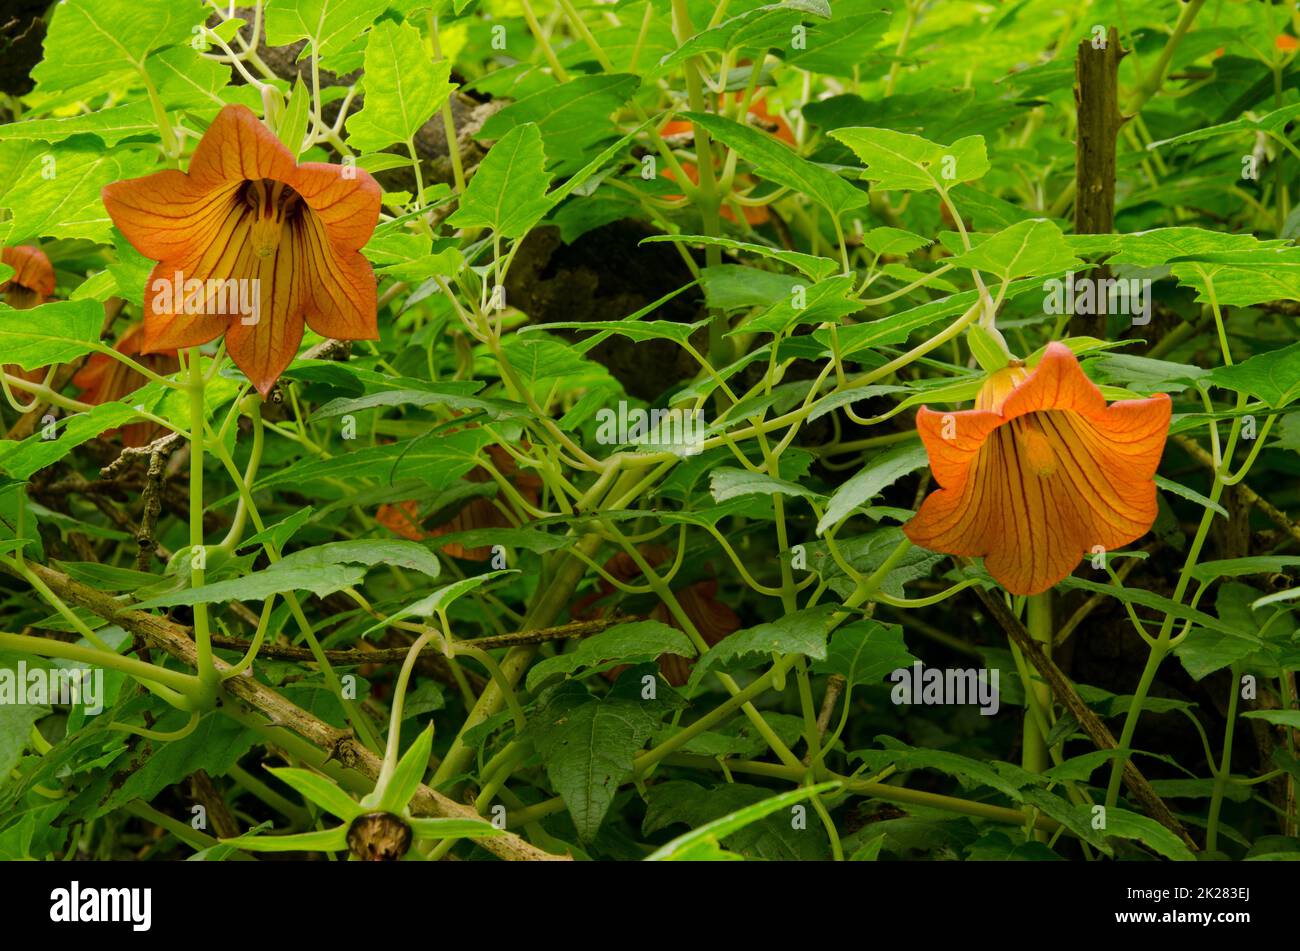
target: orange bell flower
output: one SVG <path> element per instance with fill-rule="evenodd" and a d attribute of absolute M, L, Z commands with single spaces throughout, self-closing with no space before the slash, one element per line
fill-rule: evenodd
<path fill-rule="evenodd" d="M 53 295 L 55 288 L 55 274 L 49 258 L 38 247 L 28 245 L 0 248 L 0 261 L 14 268 L 15 272 L 9 279 L 0 283 L 0 298 L 9 306 L 18 310 L 30 309 L 40 305 Z M 3 371 L 32 383 L 41 383 L 46 375 L 46 368 L 40 367 L 26 372 L 14 363 L 2 366 Z"/>
<path fill-rule="evenodd" d="M 1171 406 L 1168 394 L 1107 404 L 1100 390 L 1086 377 L 1069 347 L 1053 342 L 1036 368 L 1010 367 L 993 374 L 979 394 L 975 409 L 944 414 L 922 407 L 916 421 L 938 489 L 929 495 L 903 531 L 913 543 L 931 550 L 965 557 L 982 557 L 989 574 L 1012 594 L 1029 595 L 1044 591 L 1068 576 L 1085 553 L 1117 549 L 1148 532 L 1157 513 L 1154 477 L 1168 434 Z"/>
<path fill-rule="evenodd" d="M 7 305 L 16 309 L 29 309 L 37 306 L 53 295 L 55 288 L 55 275 L 49 259 L 39 248 L 29 245 L 0 248 L 0 261 L 14 268 L 15 272 L 10 278 L 0 284 L 0 294 Z"/>
<path fill-rule="evenodd" d="M 95 405 L 120 400 L 148 382 L 144 375 L 103 353 L 95 353 L 72 378 L 71 383 L 81 390 L 81 401 Z M 114 347 L 116 351 L 133 358 L 159 375 L 168 375 L 179 369 L 179 361 L 175 351 L 142 356 L 143 325 L 137 322 L 129 327 Z M 157 424 L 146 421 L 120 427 L 124 446 L 137 447 L 146 445 L 163 432 Z M 103 435 L 111 435 L 118 430 L 108 430 Z"/>
<path fill-rule="evenodd" d="M 512 523 L 491 499 L 479 496 L 471 499 L 447 522 L 428 530 L 424 528 L 417 501 L 413 499 L 381 505 L 375 515 L 376 521 L 394 533 L 410 540 L 419 541 L 455 533 L 480 529 L 513 527 Z M 541 479 L 532 473 L 519 471 L 514 459 L 506 450 L 495 444 L 485 447 L 497 472 L 510 482 L 524 499 L 534 505 L 540 500 Z M 440 547 L 449 556 L 474 561 L 486 561 L 492 556 L 492 546 L 467 547 L 453 540 Z M 477 465 L 465 477 L 469 482 L 484 483 L 492 480 L 488 470 Z"/>
<path fill-rule="evenodd" d="M 186 174 L 173 169 L 105 186 L 101 196 L 112 220 L 136 249 L 157 262 L 146 285 L 143 354 L 201 345 L 223 335 L 233 361 L 264 396 L 296 355 L 306 324 L 321 335 L 341 339 L 376 339 L 376 281 L 370 265 L 360 253 L 377 224 L 382 191 L 365 170 L 323 163 L 297 163 L 288 149 L 245 106 L 225 106 L 197 145 Z"/>

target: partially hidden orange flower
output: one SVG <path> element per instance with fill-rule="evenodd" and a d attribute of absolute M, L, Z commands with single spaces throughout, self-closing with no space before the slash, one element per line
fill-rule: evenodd
<path fill-rule="evenodd" d="M 20 310 L 30 309 L 40 305 L 53 295 L 55 288 L 55 274 L 49 258 L 39 248 L 29 245 L 0 248 L 0 261 L 14 268 L 15 273 L 8 279 L 0 283 L 0 298 L 10 307 Z M 46 368 L 40 367 L 26 372 L 16 364 L 3 365 L 3 371 L 32 383 L 41 383 L 46 377 Z"/>
<path fill-rule="evenodd" d="M 748 118 L 757 127 L 790 146 L 795 146 L 797 142 L 792 129 L 782 116 L 771 114 L 760 94 L 753 98 L 748 109 Z M 694 135 L 694 124 L 685 120 L 673 120 L 664 124 L 659 130 L 661 136 Z M 752 226 L 765 223 L 770 220 L 770 213 L 765 206 L 743 205 L 742 209 L 746 222 Z M 699 171 L 695 163 L 681 162 L 682 169 L 692 184 L 699 185 Z M 734 222 L 736 217 L 729 207 L 724 205 L 720 210 L 721 217 Z M 671 180 L 675 177 L 671 169 L 663 169 L 662 176 Z M 752 183 L 752 177 L 742 175 L 737 178 L 742 183 Z M 734 98 L 738 103 L 743 98 L 743 94 L 737 92 Z M 682 198 L 680 195 L 669 195 L 670 199 Z"/>
<path fill-rule="evenodd" d="M 29 309 L 37 306 L 53 295 L 55 288 L 55 277 L 53 268 L 47 256 L 39 248 L 29 245 L 0 248 L 0 261 L 14 268 L 15 273 L 7 280 L 0 283 L 0 294 L 7 305 L 16 309 Z"/>
<path fill-rule="evenodd" d="M 979 394 L 975 409 L 944 414 L 922 407 L 916 422 L 938 490 L 930 494 L 903 531 L 918 546 L 953 555 L 983 558 L 988 573 L 1012 594 L 1029 595 L 1044 591 L 1071 574 L 1083 554 L 1117 549 L 1148 532 L 1157 513 L 1154 477 L 1168 434 L 1171 406 L 1168 394 L 1107 404 L 1100 390 L 1086 377 L 1069 347 L 1053 342 L 1035 368 L 1010 367 L 994 373 Z"/>
<path fill-rule="evenodd" d="M 101 195 L 112 220 L 136 249 L 157 262 L 146 285 L 142 354 L 200 345 L 223 335 L 233 361 L 265 396 L 298 351 L 305 323 L 322 336 L 343 339 L 376 339 L 376 281 L 370 265 L 360 253 L 377 224 L 381 195 L 379 186 L 364 169 L 321 163 L 297 163 L 287 148 L 245 106 L 224 106 L 195 149 L 187 174 L 173 169 L 105 186 Z"/>
<path fill-rule="evenodd" d="M 481 529 L 513 527 L 513 523 L 496 505 L 492 499 L 480 496 L 470 499 L 450 520 L 428 530 L 424 528 L 418 501 L 411 499 L 380 506 L 375 515 L 376 521 L 396 534 L 416 542 L 444 535 Z M 490 444 L 486 450 L 499 474 L 510 482 L 525 500 L 535 505 L 540 499 L 541 479 L 534 474 L 519 471 L 514 459 L 504 448 Z M 473 561 L 487 561 L 492 555 L 492 546 L 466 547 L 456 540 L 443 545 L 442 550 L 446 555 Z M 491 480 L 491 475 L 484 467 L 477 466 L 464 476 L 469 482 L 484 483 Z"/>
<path fill-rule="evenodd" d="M 707 644 L 711 646 L 740 629 L 741 621 L 731 608 L 717 598 L 718 585 L 715 578 L 709 577 L 675 590 L 674 595 L 683 612 Z M 612 595 L 617 589 L 605 579 L 600 579 L 595 592 L 578 599 L 571 608 L 572 617 L 581 620 L 597 619 L 607 615 L 607 609 L 597 606 L 598 602 Z M 666 681 L 676 687 L 687 683 L 694 661 L 676 654 L 664 653 L 657 658 L 658 665 Z M 603 568 L 613 577 L 624 582 L 632 582 L 643 575 L 640 569 L 627 552 L 619 552 L 607 561 Z M 646 545 L 639 549 L 641 555 L 651 567 L 656 567 L 673 557 L 668 548 L 656 545 Z M 685 629 L 664 603 L 660 602 L 651 611 L 650 618 L 679 630 Z M 614 681 L 628 666 L 621 665 L 607 672 L 607 678 Z"/>
<path fill-rule="evenodd" d="M 81 401 L 95 405 L 120 400 L 148 382 L 144 375 L 102 352 L 91 356 L 70 381 L 81 391 Z M 160 375 L 168 375 L 179 370 L 179 361 L 175 350 L 145 355 L 141 353 L 144 325 L 136 323 L 128 328 L 114 347 L 116 351 L 133 358 L 147 368 Z M 124 445 L 134 447 L 146 445 L 162 434 L 162 427 L 147 421 L 125 425 L 120 430 Z M 110 436 L 119 430 L 109 430 L 101 435 Z"/>

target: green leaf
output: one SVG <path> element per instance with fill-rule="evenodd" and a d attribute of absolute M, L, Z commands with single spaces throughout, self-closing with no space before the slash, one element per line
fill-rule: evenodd
<path fill-rule="evenodd" d="M 632 775 L 635 753 L 642 748 L 665 712 L 664 703 L 639 700 L 640 681 L 624 676 L 604 698 L 593 698 L 578 681 L 566 681 L 549 694 L 541 710 L 530 715 L 526 733 L 539 753 L 551 783 L 563 799 L 581 839 L 588 841 L 596 835 L 620 785 Z M 629 682 L 630 688 L 619 689 L 624 682 Z"/>
<path fill-rule="evenodd" d="M 1244 116 L 1226 123 L 1218 123 L 1165 139 L 1152 142 L 1146 148 L 1153 151 L 1164 146 L 1191 142 L 1233 134 L 1242 133 L 1253 136 L 1257 132 L 1280 133 L 1294 119 L 1300 114 L 1300 104 L 1292 104 L 1266 113 L 1257 119 Z"/>
<path fill-rule="evenodd" d="M 904 256 L 933 243 L 933 239 L 926 238 L 902 229 L 884 226 L 872 229 L 864 234 L 862 240 L 864 245 L 878 256 Z"/>
<path fill-rule="evenodd" d="M 838 674 L 844 677 L 849 687 L 879 684 L 886 675 L 897 669 L 909 667 L 917 659 L 907 651 L 901 626 L 868 619 L 844 625 L 837 629 L 832 636 L 826 658 L 813 666 L 817 673 Z"/>
<path fill-rule="evenodd" d="M 35 308 L 21 311 L 0 305 L 0 350 L 6 363 L 15 363 L 25 370 L 32 370 L 56 363 L 66 363 L 93 351 L 99 346 L 99 333 L 104 318 L 102 305 L 95 301 L 59 301 L 44 303 Z"/>
<path fill-rule="evenodd" d="M 918 136 L 879 128 L 862 127 L 832 130 L 829 134 L 849 147 L 867 167 L 862 177 L 877 184 L 881 190 L 945 191 L 957 184 L 981 178 L 990 170 L 983 137 L 978 135 L 961 138 L 948 147 Z"/>
<path fill-rule="evenodd" d="M 238 545 L 239 551 L 268 542 L 274 544 L 277 549 L 281 549 L 296 532 L 306 523 L 313 513 L 313 507 L 307 506 L 247 538 Z"/>
<path fill-rule="evenodd" d="M 722 264 L 701 269 L 699 281 L 709 307 L 727 311 L 732 311 L 757 306 L 769 306 L 789 296 L 795 290 L 791 276 L 746 266 L 731 264 Z"/>
<path fill-rule="evenodd" d="M 875 46 L 889 27 L 893 12 L 877 3 L 852 6 L 841 1 L 834 4 L 834 13 L 829 23 L 814 23 L 808 30 L 804 48 L 786 56 L 786 62 L 802 70 L 845 76 L 853 76 L 855 68 L 863 64 L 864 54 Z"/>
<path fill-rule="evenodd" d="M 1300 556 L 1255 556 L 1202 562 L 1192 568 L 1191 577 L 1199 581 L 1207 583 L 1221 577 L 1236 577 L 1280 573 L 1289 568 L 1300 567 Z"/>
<path fill-rule="evenodd" d="M 830 617 L 845 608 L 834 604 L 824 604 L 787 614 L 772 622 L 761 624 L 733 633 L 714 645 L 697 662 L 691 674 L 691 684 L 698 684 L 709 670 L 757 655 L 769 658 L 774 654 L 798 654 L 817 660 L 824 660 L 827 655 L 827 641 Z"/>
<path fill-rule="evenodd" d="M 1156 474 L 1154 480 L 1158 488 L 1179 496 L 1211 510 L 1224 518 L 1229 518 L 1229 513 L 1221 504 L 1214 502 L 1207 497 L 1187 487 Z"/>
<path fill-rule="evenodd" d="M 491 147 L 468 186 L 457 211 L 446 222 L 456 228 L 489 228 L 500 237 L 521 239 L 555 204 L 547 194 L 550 178 L 546 170 L 546 158 L 539 129 L 534 123 L 515 126 Z"/>
<path fill-rule="evenodd" d="M 739 496 L 755 494 L 778 494 L 817 499 L 818 494 L 797 484 L 760 473 L 732 467 L 721 467 L 712 472 L 710 478 L 711 493 L 715 501 L 722 502 Z"/>
<path fill-rule="evenodd" d="M 121 426 L 137 418 L 138 414 L 131 406 L 117 401 L 94 406 L 89 412 L 64 417 L 57 428 L 57 438 L 47 438 L 43 429 L 19 442 L 0 440 L 0 469 L 17 479 L 24 479 L 64 457 L 78 446 L 108 430 Z"/>
<path fill-rule="evenodd" d="M 1121 235 L 1076 235 L 1066 238 L 1076 253 L 1089 256 L 1118 249 L 1106 262 L 1111 265 L 1124 264 L 1142 268 L 1151 268 L 1166 264 L 1175 258 L 1236 251 L 1251 251 L 1257 249 L 1289 246 L 1289 242 L 1280 240 L 1261 241 L 1250 234 L 1235 234 L 1192 227 L 1169 227 Z"/>
<path fill-rule="evenodd" d="M 202 110 L 220 109 L 230 100 L 239 101 L 255 110 L 260 108 L 260 96 L 248 86 L 229 88 L 232 67 L 201 55 L 188 44 L 182 44 L 151 55 L 145 63 L 145 69 L 154 83 L 164 107 L 170 109 L 184 108 Z M 228 91 L 230 98 L 222 98 L 221 91 Z"/>
<path fill-rule="evenodd" d="M 1141 605 L 1162 613 L 1170 614 L 1182 620 L 1190 620 L 1205 627 L 1228 634 L 1234 634 L 1232 627 L 1209 615 L 1144 589 L 1118 586 L 1090 581 L 1076 576 L 1069 576 L 1059 583 L 1062 588 L 1071 588 L 1109 595 L 1125 602 Z"/>
<path fill-rule="evenodd" d="M 280 117 L 275 130 L 278 138 L 295 158 L 300 155 L 309 124 L 311 108 L 311 92 L 299 76 L 294 83 L 283 113 Z"/>
<path fill-rule="evenodd" d="M 0 777 L 4 777 L 4 781 L 0 781 L 0 786 L 4 785 L 28 745 L 30 730 L 36 722 L 49 714 L 51 710 L 49 705 L 13 702 L 12 698 L 6 698 L 6 702 L 0 703 Z M 17 686 L 19 674 L 16 664 L 0 657 L 0 670 Z"/>
<path fill-rule="evenodd" d="M 22 139 L 56 143 L 75 135 L 94 134 L 107 146 L 113 146 L 125 138 L 143 135 L 157 137 L 158 129 L 151 106 L 145 100 L 69 117 L 27 120 L 0 125 L 0 141 Z"/>
<path fill-rule="evenodd" d="M 646 861 L 710 860 L 719 858 L 721 840 L 768 816 L 813 796 L 840 788 L 840 782 L 831 781 L 782 793 L 735 811 L 676 838 L 663 846 L 647 857 Z"/>
<path fill-rule="evenodd" d="M 466 578 L 441 587 L 428 596 L 418 600 L 389 615 L 388 619 L 372 626 L 362 633 L 362 639 L 377 630 L 384 628 L 393 621 L 411 617 L 431 617 L 441 611 L 446 611 L 457 599 L 502 575 L 517 573 L 518 569 L 502 569 Z"/>
<path fill-rule="evenodd" d="M 225 775 L 235 763 L 249 751 L 258 740 L 258 735 L 220 714 L 211 713 L 202 717 L 192 732 L 183 738 L 169 741 L 142 738 L 116 756 L 78 795 L 77 806 L 85 806 L 84 816 L 88 820 L 104 815 L 137 800 L 148 802 L 169 786 L 178 783 L 199 769 L 215 777 Z M 190 715 L 186 712 L 169 710 L 153 727 L 162 731 L 174 731 L 185 725 Z"/>
<path fill-rule="evenodd" d="M 1209 630 L 1194 626 L 1174 651 L 1191 677 L 1199 681 L 1210 674 L 1240 661 L 1259 651 L 1262 645 L 1258 637 Z"/>
<path fill-rule="evenodd" d="M 1178 391 L 1187 388 L 1211 371 L 1194 365 L 1154 359 L 1127 354 L 1107 354 L 1088 361 L 1089 369 L 1096 368 L 1100 381 L 1121 383 L 1147 393 Z"/>
<path fill-rule="evenodd" d="M 365 811 L 361 806 L 332 782 L 319 774 L 305 769 L 268 767 L 269 772 L 303 796 L 304 798 L 345 822 L 349 822 Z"/>
<path fill-rule="evenodd" d="M 439 433 L 437 439 L 419 439 L 385 445 L 366 447 L 343 453 L 331 459 L 306 458 L 268 474 L 257 482 L 256 488 L 260 490 L 279 485 L 300 485 L 328 480 L 340 480 L 351 483 L 355 490 L 355 480 L 371 478 L 387 483 L 402 477 L 417 477 L 433 488 L 446 488 L 477 465 L 476 452 L 491 439 L 481 426 L 452 433 Z"/>
<path fill-rule="evenodd" d="M 902 477 L 927 465 L 928 457 L 924 446 L 917 444 L 904 444 L 872 458 L 866 465 L 836 489 L 826 506 L 825 513 L 818 523 L 816 533 L 820 535 L 852 514 L 856 510 Z"/>
<path fill-rule="evenodd" d="M 341 53 L 354 44 L 388 5 L 388 0 L 276 0 L 267 7 L 265 18 L 266 41 L 269 46 L 286 46 L 302 39 L 311 40 L 319 57 L 329 57 Z M 336 64 L 336 69 L 348 72 Z"/>
<path fill-rule="evenodd" d="M 1117 808 L 1106 809 L 1105 835 L 1140 841 L 1164 857 L 1176 861 L 1195 861 L 1195 857 L 1179 837 L 1151 818 Z M 1091 817 L 1092 806 L 1086 803 L 1074 807 L 1076 812 Z"/>
<path fill-rule="evenodd" d="M 553 534 L 531 528 L 485 528 L 439 534 L 436 541 L 440 546 L 456 542 L 466 548 L 488 547 L 500 545 L 510 548 L 517 548 L 540 554 L 565 548 L 573 544 L 575 540 L 572 536 Z"/>
<path fill-rule="evenodd" d="M 955 266 L 974 269 L 995 275 L 1007 281 L 1016 278 L 1060 273 L 1084 262 L 1075 257 L 1058 226 L 1049 220 L 1038 218 L 1019 222 L 985 239 L 968 251 L 954 256 L 947 262 Z"/>
<path fill-rule="evenodd" d="M 557 174 L 566 174 L 582 166 L 588 158 L 592 146 L 600 141 L 617 136 L 618 131 L 610 116 L 635 94 L 640 83 L 639 76 L 623 73 L 574 77 L 569 81 L 522 98 L 489 117 L 476 137 L 491 140 L 501 138 L 512 129 L 524 124 L 535 124 L 541 135 L 545 153 L 554 164 Z"/>
<path fill-rule="evenodd" d="M 811 16 L 826 19 L 832 18 L 831 5 L 825 0 L 786 0 L 782 2 L 753 7 L 691 37 L 662 59 L 657 72 L 662 74 L 687 59 L 705 52 L 720 52 L 743 49 L 765 49 L 788 46 L 793 28 Z"/>
<path fill-rule="evenodd" d="M 347 836 L 348 826 L 343 825 L 330 829 L 284 835 L 246 835 L 235 838 L 220 840 L 225 844 L 236 846 L 240 851 L 257 852 L 340 852 L 348 849 Z"/>
<path fill-rule="evenodd" d="M 892 764 L 901 772 L 916 769 L 933 769 L 955 777 L 965 790 L 985 786 L 998 791 L 1016 801 L 1020 801 L 1022 788 L 1036 781 L 1034 775 L 1005 763 L 988 763 L 963 755 L 943 750 L 913 748 L 886 735 L 878 738 L 886 747 L 880 750 L 866 750 L 850 753 L 849 758 L 867 763 L 870 769 L 876 770 Z"/>
<path fill-rule="evenodd" d="M 364 567 L 334 564 L 328 566 L 288 568 L 273 567 L 251 573 L 240 578 L 217 582 L 161 595 L 131 606 L 138 610 L 205 603 L 221 603 L 230 601 L 263 600 L 286 591 L 307 590 L 320 597 L 360 584 L 363 580 L 366 572 Z"/>
<path fill-rule="evenodd" d="M 866 205 L 869 199 L 866 192 L 854 187 L 831 170 L 801 157 L 793 150 L 778 140 L 728 119 L 712 114 L 689 112 L 681 117 L 703 128 L 713 137 L 733 149 L 754 166 L 759 174 L 770 181 L 786 186 L 815 200 L 837 216 L 845 212 Z"/>
<path fill-rule="evenodd" d="M 862 304 L 851 296 L 856 280 L 851 276 L 840 275 L 826 279 L 807 289 L 801 284 L 791 286 L 794 293 L 788 294 L 770 307 L 745 321 L 739 327 L 727 332 L 728 336 L 744 333 L 784 333 L 794 326 L 825 322 L 838 323 L 842 317 L 858 312 L 862 309 Z"/>
<path fill-rule="evenodd" d="M 704 320 L 687 324 L 666 320 L 648 321 L 640 320 L 598 321 L 564 321 L 529 325 L 519 328 L 518 334 L 564 330 L 587 330 L 607 335 L 622 336 L 634 341 L 657 339 L 670 340 L 680 345 L 686 344 L 694 333 L 708 321 Z"/>
<path fill-rule="evenodd" d="M 347 120 L 349 145 L 364 152 L 376 151 L 394 143 L 406 143 L 436 113 L 455 87 L 449 80 L 451 61 L 445 58 L 434 62 L 426 50 L 420 33 L 413 26 L 386 21 L 378 24 L 369 32 L 365 52 L 365 98 L 363 108 Z"/>
<path fill-rule="evenodd" d="M 1300 710 L 1250 710 L 1241 715 L 1247 718 L 1258 719 L 1280 726 L 1289 727 L 1295 729 L 1300 729 Z"/>
<path fill-rule="evenodd" d="M 865 350 L 904 342 L 915 332 L 946 318 L 961 314 L 976 304 L 979 299 L 978 290 L 969 290 L 925 303 L 881 319 L 838 328 L 839 353 L 843 357 Z M 1004 299 L 1011 300 L 1031 290 L 1041 289 L 1042 282 L 1034 278 L 1024 278 L 1009 285 Z M 829 348 L 830 338 L 828 330 L 814 331 L 814 337 Z"/>
<path fill-rule="evenodd" d="M 591 381 L 609 378 L 605 368 L 583 356 L 576 348 L 557 338 L 542 334 L 514 334 L 502 344 L 504 357 L 514 369 L 517 376 L 526 386 L 533 387 L 545 381 L 565 380 L 570 387 L 584 380 Z M 634 322 L 628 321 L 617 324 L 631 326 Z"/>
<path fill-rule="evenodd" d="M 1237 364 L 1217 367 L 1205 375 L 1204 379 L 1217 386 L 1260 399 L 1274 409 L 1286 406 L 1300 396 L 1300 342 L 1286 347 L 1257 354 Z"/>
<path fill-rule="evenodd" d="M 682 632 L 658 621 L 650 620 L 619 625 L 581 640 L 577 649 L 540 661 L 529 670 L 526 684 L 527 690 L 534 691 L 549 678 L 557 674 L 570 674 L 578 669 L 589 668 L 596 672 L 607 670 L 621 664 L 637 664 L 655 660 L 660 654 L 669 653 L 689 658 L 696 656 L 696 651 L 689 638 Z"/>
<path fill-rule="evenodd" d="M 438 557 L 426 547 L 413 541 L 392 539 L 388 540 L 355 539 L 328 543 L 306 548 L 284 555 L 275 567 L 280 570 L 321 567 L 340 564 L 360 564 L 371 568 L 379 563 L 418 571 L 430 577 L 437 577 L 441 571 Z"/>
<path fill-rule="evenodd" d="M 1259 248 L 1249 252 L 1228 252 L 1222 255 L 1204 256 L 1194 263 L 1177 263 L 1183 258 L 1174 258 L 1170 270 L 1181 284 L 1193 287 L 1198 291 L 1196 299 L 1201 302 L 1244 307 L 1277 299 L 1286 300 L 1300 299 L 1300 248 Z"/>
<path fill-rule="evenodd" d="M 428 768 L 432 748 L 433 726 L 431 723 L 417 738 L 401 757 L 387 785 L 382 792 L 377 805 L 378 809 L 396 814 L 405 809 L 419 787 Z"/>
<path fill-rule="evenodd" d="M 55 5 L 45 41 L 43 58 L 31 72 L 39 90 L 58 92 L 83 83 L 103 82 L 117 72 L 141 69 L 148 53 L 153 50 L 190 41 L 192 26 L 203 21 L 204 14 L 199 4 L 178 3 L 173 0 L 64 0 Z"/>
<path fill-rule="evenodd" d="M 0 207 L 11 209 L 13 215 L 2 243 L 14 245 L 39 237 L 80 238 L 106 244 L 111 242 L 111 221 L 101 199 L 101 188 L 115 181 L 141 176 L 155 169 L 154 157 L 148 153 L 121 148 L 109 151 L 100 146 L 77 140 L 54 145 L 37 160 L 29 163 L 0 199 Z M 5 233 L 5 223 L 0 222 L 0 235 Z"/>

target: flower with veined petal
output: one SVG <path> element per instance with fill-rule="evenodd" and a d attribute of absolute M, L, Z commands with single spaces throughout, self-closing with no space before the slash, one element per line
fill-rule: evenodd
<path fill-rule="evenodd" d="M 993 374 L 980 393 L 974 410 L 946 413 L 921 408 L 916 426 L 928 453 L 932 473 L 940 489 L 930 494 L 903 531 L 918 546 L 953 555 L 982 558 L 990 575 L 1012 594 L 1029 595 L 1046 590 L 1070 574 L 1086 552 L 1117 549 L 1148 532 L 1157 513 L 1154 478 L 1168 434 L 1171 406 L 1168 394 L 1107 404 L 1100 390 L 1086 377 L 1069 347 L 1053 342 L 1033 370 L 1014 365 Z"/>
<path fill-rule="evenodd" d="M 29 309 L 39 305 L 54 294 L 55 286 L 55 277 L 52 265 L 47 256 L 38 247 L 28 245 L 0 248 L 0 261 L 14 268 L 15 273 L 7 280 L 0 284 L 0 295 L 8 306 L 18 309 Z"/>
<path fill-rule="evenodd" d="M 228 354 L 264 396 L 298 352 L 305 323 L 322 336 L 343 339 L 376 339 L 376 282 L 370 265 L 360 253 L 378 223 L 380 186 L 362 169 L 322 163 L 297 163 L 287 148 L 243 105 L 224 107 L 196 147 L 187 174 L 172 169 L 106 186 L 101 195 L 112 220 L 136 249 L 157 262 L 146 285 L 143 354 L 201 345 L 224 334 Z M 252 313 L 242 309 L 241 298 L 258 301 Z M 234 286 L 254 288 L 252 294 L 234 293 Z"/>
<path fill-rule="evenodd" d="M 0 298 L 9 306 L 18 310 L 32 309 L 43 303 L 55 292 L 55 274 L 49 258 L 39 248 L 29 245 L 0 248 L 0 261 L 14 269 L 15 273 L 7 280 L 0 283 Z M 32 383 L 41 383 L 46 375 L 46 368 L 40 367 L 26 372 L 14 363 L 2 366 L 3 371 Z"/>

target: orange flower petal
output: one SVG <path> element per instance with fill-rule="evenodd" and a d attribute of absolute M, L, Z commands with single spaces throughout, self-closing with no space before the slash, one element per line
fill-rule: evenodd
<path fill-rule="evenodd" d="M 1012 594 L 1036 594 L 1068 576 L 1086 552 L 1117 549 L 1148 532 L 1156 514 L 1154 475 L 1167 437 L 1171 406 L 1168 395 L 1118 402 L 1109 407 L 1066 346 L 1053 343 L 1036 369 L 1005 400 L 1000 414 L 986 409 L 941 415 L 924 408 L 918 415 L 918 427 L 940 489 L 929 496 L 903 530 L 916 545 L 955 555 L 983 558 L 990 574 Z"/>
<path fill-rule="evenodd" d="M 319 163 L 303 163 L 288 181 L 327 228 L 332 243 L 338 248 L 357 251 L 365 246 L 375 229 L 381 206 L 381 188 L 371 175 L 362 169 Z"/>
<path fill-rule="evenodd" d="M 222 335 L 229 325 L 229 317 L 185 313 L 183 300 L 178 313 L 172 288 L 177 282 L 176 273 L 180 273 L 181 294 L 188 273 L 167 262 L 160 262 L 152 269 L 146 286 L 144 304 L 144 326 L 142 348 L 144 352 L 158 352 L 202 345 Z"/>
<path fill-rule="evenodd" d="M 13 293 L 17 289 L 25 289 L 37 298 L 27 306 L 36 306 L 52 295 L 55 289 L 55 275 L 49 259 L 38 247 L 28 245 L 0 248 L 0 261 L 14 268 L 15 273 L 0 286 L 0 292 Z M 17 309 L 23 309 L 10 299 L 9 304 Z"/>
<path fill-rule="evenodd" d="M 376 521 L 396 534 L 413 541 L 422 541 L 426 536 L 419 524 L 419 504 L 414 498 L 391 504 L 382 504 L 375 514 Z"/>
<path fill-rule="evenodd" d="M 245 272 L 258 290 L 258 312 L 253 316 L 229 320 L 225 338 L 227 350 L 236 364 L 264 397 L 297 353 L 304 331 L 303 315 L 312 291 L 312 281 L 321 277 L 304 257 L 304 232 L 308 230 L 310 215 L 306 215 L 293 227 L 283 229 L 278 244 L 266 255 L 248 253 Z"/>
<path fill-rule="evenodd" d="M 227 105 L 220 112 L 197 145 L 191 160 L 188 174 L 194 185 L 202 189 L 212 190 L 228 183 L 266 179 L 292 183 L 297 168 L 293 155 L 250 109 L 241 105 Z"/>
<path fill-rule="evenodd" d="M 377 339 L 377 285 L 371 266 L 358 251 L 334 246 L 325 226 L 313 212 L 304 216 L 295 232 L 297 263 L 304 285 L 306 320 L 314 331 L 324 336 L 342 339 Z"/>

